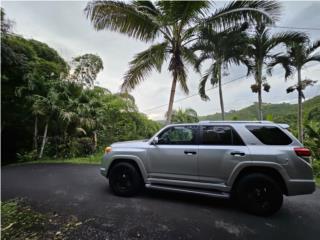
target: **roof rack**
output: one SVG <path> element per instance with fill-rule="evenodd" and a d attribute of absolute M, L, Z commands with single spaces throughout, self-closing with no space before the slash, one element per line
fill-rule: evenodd
<path fill-rule="evenodd" d="M 199 121 L 200 124 L 216 123 L 258 123 L 267 124 L 271 124 L 274 122 L 268 121 L 229 121 L 231 120 L 223 121 L 213 121 L 207 120 L 205 121 Z"/>

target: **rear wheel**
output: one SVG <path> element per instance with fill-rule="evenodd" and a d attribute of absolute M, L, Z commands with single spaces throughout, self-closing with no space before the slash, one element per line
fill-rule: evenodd
<path fill-rule="evenodd" d="M 109 176 L 109 184 L 111 189 L 116 195 L 123 196 L 127 197 L 132 196 L 139 192 L 142 186 L 142 180 L 140 174 L 136 168 L 132 164 L 124 162 L 120 163 L 115 164 L 110 171 Z"/>
<path fill-rule="evenodd" d="M 278 211 L 281 207 L 283 202 L 283 194 L 279 185 L 274 179 L 264 174 L 252 174 L 242 177 L 236 185 L 234 190 L 235 200 L 239 203 L 241 207 L 247 211 L 256 215 L 265 216 L 269 216 L 273 214 Z"/>

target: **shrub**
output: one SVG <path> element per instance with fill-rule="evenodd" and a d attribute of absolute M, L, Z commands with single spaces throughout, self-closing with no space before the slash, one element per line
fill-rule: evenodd
<path fill-rule="evenodd" d="M 316 178 L 320 178 L 320 159 L 316 160 L 314 160 L 312 164 L 314 175 Z"/>

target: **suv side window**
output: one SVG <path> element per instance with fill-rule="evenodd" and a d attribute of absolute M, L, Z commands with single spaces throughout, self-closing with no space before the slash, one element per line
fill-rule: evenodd
<path fill-rule="evenodd" d="M 290 137 L 289 137 L 282 131 L 277 127 L 273 126 L 255 126 L 249 125 L 245 127 L 256 137 L 264 144 L 269 145 L 288 145 L 292 143 L 292 141 Z"/>
<path fill-rule="evenodd" d="M 197 126 L 175 126 L 167 129 L 163 132 L 159 134 L 158 139 L 159 137 L 158 144 L 183 145 L 191 145 L 196 144 Z"/>
<path fill-rule="evenodd" d="M 205 145 L 244 145 L 243 141 L 237 133 L 232 127 L 228 126 L 203 126 L 202 129 L 202 139 L 200 144 Z"/>

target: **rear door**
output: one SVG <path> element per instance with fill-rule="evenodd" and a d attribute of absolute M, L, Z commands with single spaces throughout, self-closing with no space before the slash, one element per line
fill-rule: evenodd
<path fill-rule="evenodd" d="M 205 125 L 200 127 L 200 138 L 198 154 L 198 168 L 199 178 L 201 181 L 213 183 L 223 183 L 227 180 L 235 166 L 240 162 L 249 160 L 249 151 L 247 147 L 242 140 L 238 134 L 231 126 L 225 125 Z"/>

